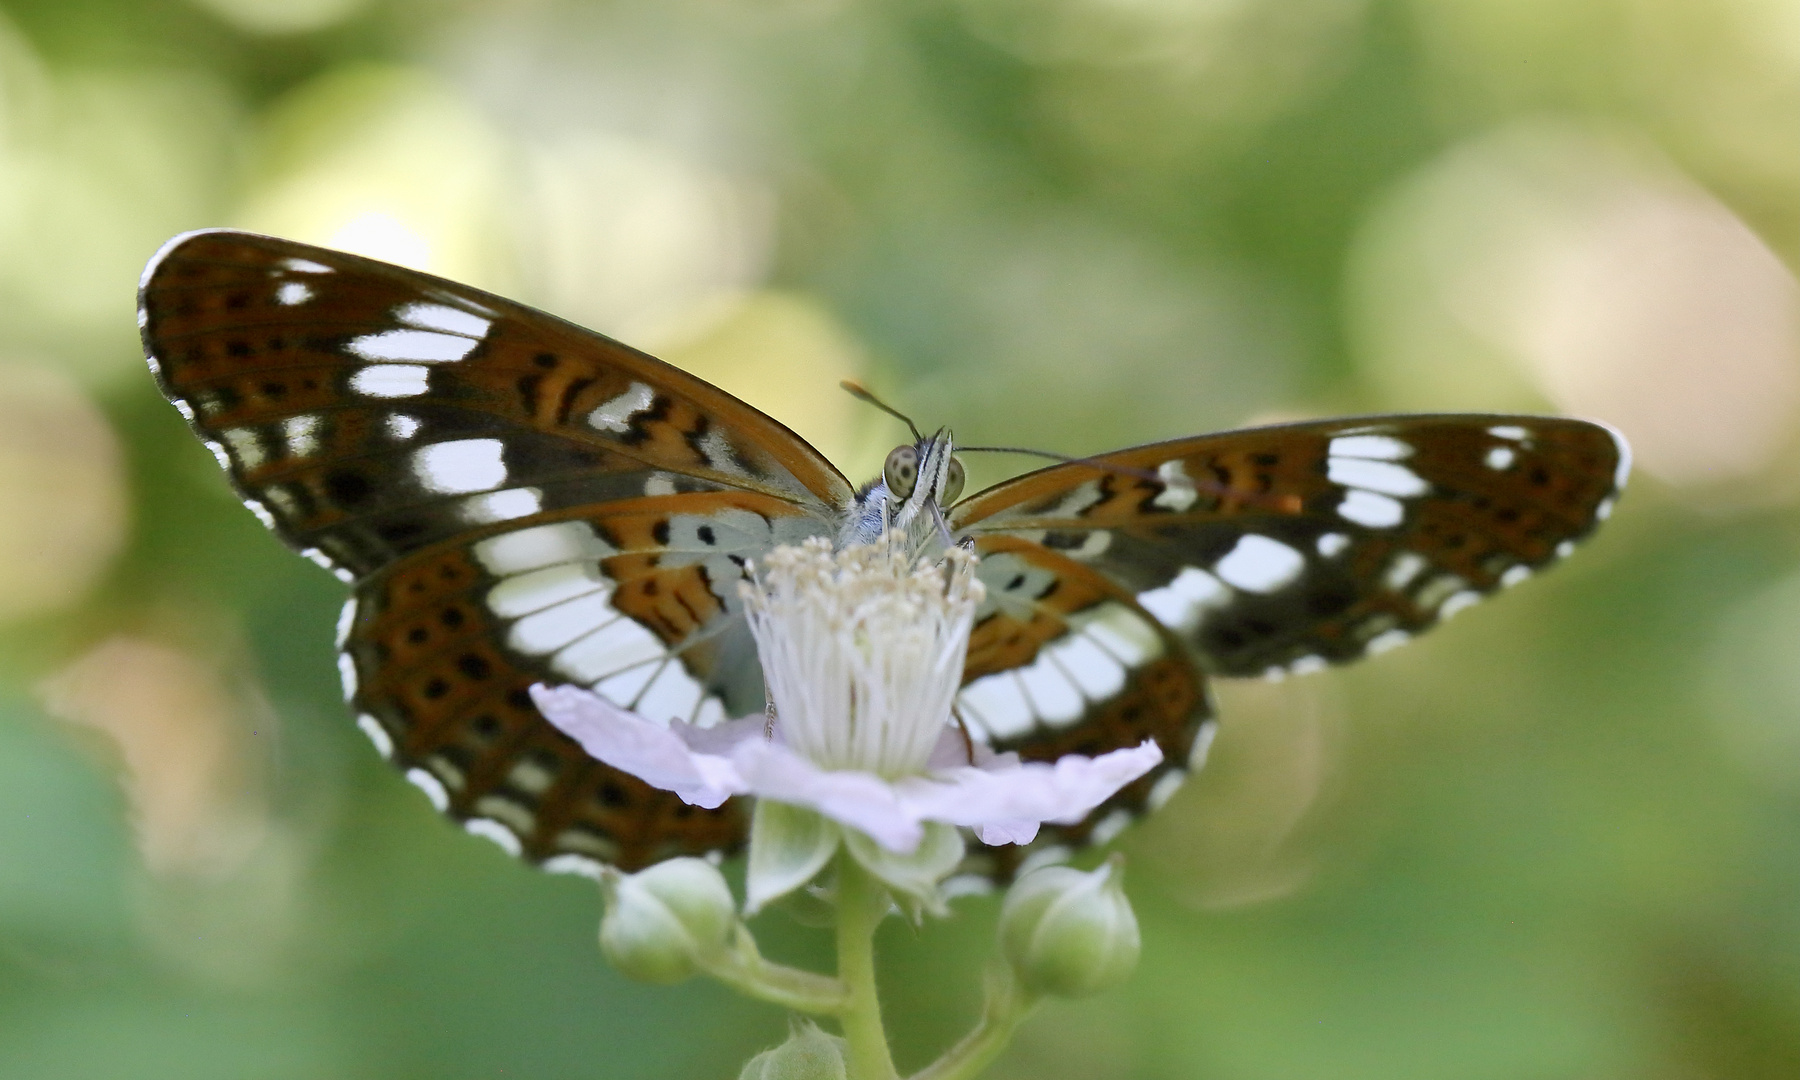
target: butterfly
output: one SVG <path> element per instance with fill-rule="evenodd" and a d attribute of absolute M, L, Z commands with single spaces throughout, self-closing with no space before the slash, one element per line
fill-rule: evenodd
<path fill-rule="evenodd" d="M 894 449 L 878 479 L 858 489 L 791 429 L 719 389 L 633 348 L 517 303 L 430 275 L 297 242 L 210 229 L 174 237 L 147 266 L 140 289 L 139 325 L 157 384 L 219 461 L 248 508 L 285 542 L 353 587 L 337 635 L 344 696 L 369 738 L 436 806 L 469 829 L 550 870 L 592 872 L 599 862 L 631 870 L 674 855 L 731 851 L 744 843 L 748 817 L 741 799 L 704 811 L 589 757 L 535 711 L 532 684 L 579 684 L 645 716 L 707 724 L 764 710 L 763 679 L 736 589 L 748 561 L 813 536 L 858 543 L 891 526 L 933 530 L 976 551 L 985 589 L 953 714 L 972 739 L 1033 761 L 1157 741 L 1165 761 L 1077 824 L 1046 829 L 1040 846 L 1101 842 L 1166 799 L 1203 758 L 1214 727 L 1207 679 L 1300 674 L 1390 649 L 1478 599 L 1559 561 L 1611 511 L 1630 466 L 1625 440 L 1606 425 L 1538 416 L 1396 415 L 1301 422 L 1178 439 L 1047 466 L 959 500 L 963 470 L 944 431 Z M 971 870 L 1003 878 L 1019 865 L 1019 849 L 972 847 Z"/>

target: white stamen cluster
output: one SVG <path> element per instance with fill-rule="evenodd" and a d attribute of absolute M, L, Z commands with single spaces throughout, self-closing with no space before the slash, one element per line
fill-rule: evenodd
<path fill-rule="evenodd" d="M 943 563 L 913 562 L 904 544 L 889 534 L 876 542 L 833 552 L 829 542 L 815 537 L 800 547 L 778 547 L 752 569 L 752 580 L 739 586 L 783 737 L 791 748 L 823 768 L 863 771 L 889 778 L 921 773 L 949 718 L 953 699 L 959 687 L 973 618 L 985 590 L 974 574 L 974 555 L 951 548 Z"/>

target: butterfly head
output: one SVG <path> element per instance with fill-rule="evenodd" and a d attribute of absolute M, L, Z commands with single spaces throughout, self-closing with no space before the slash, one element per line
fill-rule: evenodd
<path fill-rule="evenodd" d="M 948 429 L 939 429 L 936 433 L 894 448 L 887 457 L 881 475 L 859 494 L 859 506 L 843 536 L 844 543 L 869 543 L 887 529 L 906 532 L 914 550 L 922 550 L 936 542 L 949 543 L 949 535 L 942 511 L 960 497 L 964 484 L 964 466 L 954 457 L 955 441 Z"/>

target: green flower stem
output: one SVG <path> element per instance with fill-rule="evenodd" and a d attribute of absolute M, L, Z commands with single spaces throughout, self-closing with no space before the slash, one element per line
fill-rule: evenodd
<path fill-rule="evenodd" d="M 836 899 L 839 978 L 848 989 L 848 1000 L 839 1017 L 849 1049 L 849 1080 L 898 1080 L 881 1018 L 874 967 L 874 933 L 891 905 L 886 892 L 846 851 L 837 856 Z"/>
<path fill-rule="evenodd" d="M 973 1080 L 1007 1048 L 1018 1025 L 1035 1009 L 1039 999 L 1019 985 L 1009 969 L 1002 965 L 995 965 L 988 973 L 983 1014 L 973 1030 L 935 1062 L 914 1075 L 910 1080 Z"/>
<path fill-rule="evenodd" d="M 813 1015 L 839 1016 L 844 1012 L 850 1000 L 850 989 L 839 979 L 771 962 L 762 957 L 748 928 L 740 924 L 737 928 L 731 950 L 703 964 L 707 974 L 746 995 L 796 1011 Z"/>

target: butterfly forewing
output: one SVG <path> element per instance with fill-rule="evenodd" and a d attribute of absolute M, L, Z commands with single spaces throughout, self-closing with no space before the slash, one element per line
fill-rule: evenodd
<path fill-rule="evenodd" d="M 975 537 L 1012 536 L 1058 551 L 1114 580 L 1189 644 L 1206 670 L 1230 677 L 1302 672 L 1393 646 L 1498 587 L 1515 583 L 1564 555 L 1608 513 L 1624 478 L 1624 443 L 1604 426 L 1555 418 L 1452 415 L 1351 419 L 1237 431 L 1130 449 L 1096 458 L 1107 467 L 1073 464 L 1052 467 L 991 488 L 954 508 L 952 526 Z"/>
<path fill-rule="evenodd" d="M 626 346 L 478 290 L 366 259 L 271 238 L 218 230 L 176 238 L 147 268 L 140 296 L 143 337 L 163 389 L 220 459 L 249 506 L 289 543 L 358 586 L 344 623 L 345 691 L 371 734 L 444 809 L 538 860 L 568 853 L 636 866 L 676 852 L 732 847 L 743 832 L 737 807 L 702 813 L 586 757 L 534 711 L 524 690 L 539 681 L 591 685 L 624 706 L 700 722 L 762 708 L 761 672 L 736 605 L 737 567 L 778 543 L 831 534 L 854 494 L 839 473 L 788 429 L 718 389 Z"/>

